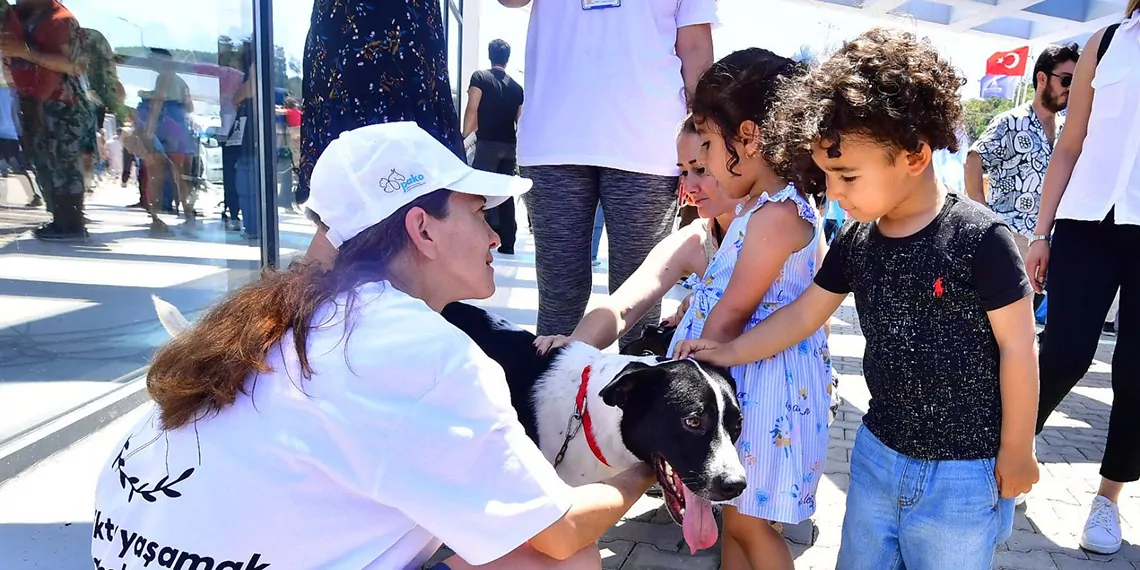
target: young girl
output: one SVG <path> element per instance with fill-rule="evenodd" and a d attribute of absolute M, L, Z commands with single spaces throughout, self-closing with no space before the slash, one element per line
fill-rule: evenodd
<path fill-rule="evenodd" d="M 737 51 L 713 65 L 700 79 L 693 101 L 693 117 L 702 138 L 706 163 L 729 197 L 747 198 L 725 233 L 724 240 L 703 277 L 690 276 L 693 299 L 677 329 L 670 352 L 682 340 L 702 338 L 726 343 L 798 297 L 811 284 L 819 258 L 819 213 L 803 191 L 820 192 L 816 185 L 798 188 L 772 170 L 760 153 L 761 125 L 773 104 L 778 83 L 797 71 L 794 62 L 759 48 Z M 783 538 L 770 522 L 797 524 L 814 514 L 816 486 L 822 474 L 828 440 L 830 362 L 825 333 L 822 328 L 798 345 L 769 359 L 732 368 L 744 417 L 744 430 L 736 446 L 748 473 L 748 490 L 725 507 L 722 567 L 727 570 L 770 568 L 793 569 L 793 560 Z"/>
<path fill-rule="evenodd" d="M 619 289 L 587 313 L 570 336 L 546 336 L 537 338 L 535 345 L 542 352 L 578 339 L 601 349 L 609 347 L 643 317 L 680 279 L 690 274 L 703 274 L 719 245 L 726 229 L 735 217 L 735 211 L 744 201 L 728 197 L 707 169 L 701 157 L 702 141 L 691 116 L 681 124 L 677 140 L 678 166 L 681 171 L 681 198 L 694 206 L 703 222 L 691 224 L 672 234 L 656 246 L 634 273 Z"/>

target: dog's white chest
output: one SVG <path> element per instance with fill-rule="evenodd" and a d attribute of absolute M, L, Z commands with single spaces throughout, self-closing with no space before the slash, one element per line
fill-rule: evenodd
<path fill-rule="evenodd" d="M 603 379 L 619 370 L 621 366 L 599 369 L 596 348 L 573 346 L 561 356 L 546 374 L 536 382 L 533 394 L 540 448 L 546 458 L 554 464 L 565 443 L 566 450 L 561 462 L 557 463 L 556 470 L 560 477 L 570 485 L 579 485 L 602 481 L 636 464 L 638 460 L 628 450 L 622 440 L 620 428 L 621 413 L 619 409 L 604 405 L 593 395 L 608 382 Z M 598 459 L 588 445 L 584 423 L 572 418 L 577 408 L 578 394 L 582 379 L 582 372 L 590 364 L 595 368 L 590 387 L 591 397 L 587 398 L 586 410 L 591 416 L 592 437 L 608 463 L 608 467 Z M 574 434 L 567 444 L 567 432 Z"/>

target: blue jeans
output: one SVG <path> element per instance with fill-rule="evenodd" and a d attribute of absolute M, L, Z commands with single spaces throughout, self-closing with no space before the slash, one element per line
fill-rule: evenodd
<path fill-rule="evenodd" d="M 258 236 L 259 207 L 259 191 L 256 181 L 256 164 L 252 158 L 240 157 L 235 164 L 235 180 L 238 197 L 238 205 L 241 219 L 244 225 L 244 233 L 250 236 Z"/>
<path fill-rule="evenodd" d="M 915 459 L 898 453 L 887 447 L 865 427 L 859 428 L 851 461 L 851 474 L 837 570 L 987 570 L 991 567 L 996 546 L 1008 539 L 1012 532 L 1014 500 L 1000 498 L 994 474 L 994 459 L 929 461 Z"/>

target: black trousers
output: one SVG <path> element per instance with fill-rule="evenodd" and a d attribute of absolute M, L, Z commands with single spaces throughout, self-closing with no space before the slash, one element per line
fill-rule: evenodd
<path fill-rule="evenodd" d="M 226 146 L 222 145 L 223 192 L 223 215 L 228 214 L 228 219 L 239 219 L 239 197 L 237 185 L 237 176 L 236 165 L 241 154 L 242 146 Z"/>
<path fill-rule="evenodd" d="M 1115 224 L 1112 212 L 1103 222 L 1057 220 L 1053 234 L 1047 280 L 1047 332 L 1043 336 L 1039 357 L 1040 373 L 1040 397 L 1037 433 L 1041 432 L 1047 418 L 1088 370 L 1094 357 L 1107 313 L 1119 287 L 1120 293 L 1120 314 L 1112 367 L 1113 402 L 1100 474 L 1116 483 L 1140 480 L 1140 444 L 1134 439 L 1140 430 L 1140 226 Z"/>
<path fill-rule="evenodd" d="M 487 141 L 477 141 L 472 167 L 480 170 L 513 176 L 517 171 L 516 144 Z M 500 206 L 487 211 L 488 224 L 499 234 L 501 241 L 501 250 L 508 252 L 513 252 L 517 237 L 517 224 L 514 199 L 510 198 Z"/>

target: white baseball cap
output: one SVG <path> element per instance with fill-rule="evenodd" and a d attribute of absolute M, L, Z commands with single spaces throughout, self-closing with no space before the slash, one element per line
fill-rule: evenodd
<path fill-rule="evenodd" d="M 417 198 L 441 189 L 486 197 L 486 208 L 494 207 L 529 190 L 532 183 L 527 179 L 476 170 L 470 167 L 445 146 L 413 122 L 395 122 L 366 126 L 341 133 L 323 152 L 314 167 L 310 183 L 310 197 L 305 206 L 317 214 L 328 228 L 327 237 L 337 249 L 346 241 L 387 218 Z"/>

